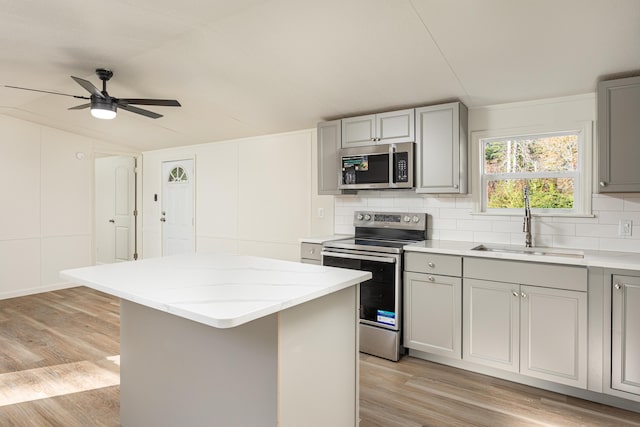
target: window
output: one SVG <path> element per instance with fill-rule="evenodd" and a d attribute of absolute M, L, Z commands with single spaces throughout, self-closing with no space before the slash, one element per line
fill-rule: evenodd
<path fill-rule="evenodd" d="M 590 213 L 590 160 L 590 151 L 584 135 L 589 132 L 584 129 L 554 131 L 539 133 L 515 133 L 508 135 L 474 134 L 473 139 L 478 173 L 474 174 L 478 181 L 474 190 L 477 211 L 494 214 L 504 213 L 519 214 L 524 205 L 524 188 L 528 187 L 530 194 L 531 211 L 538 214 L 563 215 L 581 215 Z"/>
<path fill-rule="evenodd" d="M 178 166 L 171 170 L 168 180 L 169 183 L 184 183 L 188 182 L 188 176 L 183 168 Z"/>

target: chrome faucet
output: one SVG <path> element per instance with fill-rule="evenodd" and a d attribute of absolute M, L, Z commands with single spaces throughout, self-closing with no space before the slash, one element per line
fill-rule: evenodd
<path fill-rule="evenodd" d="M 524 188 L 524 196 L 523 194 L 525 209 L 525 213 L 523 227 L 523 231 L 525 234 L 525 247 L 532 247 L 531 222 L 531 216 L 529 194 L 529 189 L 527 185 Z"/>

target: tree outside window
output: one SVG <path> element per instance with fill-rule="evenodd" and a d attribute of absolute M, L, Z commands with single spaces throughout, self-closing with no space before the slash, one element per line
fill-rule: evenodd
<path fill-rule="evenodd" d="M 540 212 L 556 212 L 571 213 L 576 211 L 580 185 L 579 161 L 581 157 L 582 139 L 580 130 L 545 134 L 480 139 L 482 164 L 481 178 L 484 210 L 488 212 L 497 210 L 518 209 L 524 207 L 523 192 L 525 186 L 529 186 L 531 209 Z"/>

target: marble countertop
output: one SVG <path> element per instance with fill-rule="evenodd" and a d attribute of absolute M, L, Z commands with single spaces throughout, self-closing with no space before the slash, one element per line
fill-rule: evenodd
<path fill-rule="evenodd" d="M 535 250 L 547 252 L 551 255 L 541 255 L 518 253 L 479 251 L 471 249 L 482 243 L 476 242 L 433 240 L 426 241 L 405 246 L 404 251 L 422 252 L 501 259 L 505 259 L 573 265 L 581 265 L 589 267 L 597 267 L 636 270 L 640 270 L 640 253 L 584 250 L 557 248 L 532 248 Z M 525 250 L 524 246 L 516 246 L 496 244 L 487 244 L 485 246 L 516 250 Z M 582 257 L 567 256 L 572 253 L 580 253 Z"/>
<path fill-rule="evenodd" d="M 198 253 L 87 267 L 62 271 L 60 275 L 63 279 L 95 289 L 133 302 L 218 328 L 231 328 L 341 290 L 371 278 L 371 273 L 359 271 L 248 256 Z"/>

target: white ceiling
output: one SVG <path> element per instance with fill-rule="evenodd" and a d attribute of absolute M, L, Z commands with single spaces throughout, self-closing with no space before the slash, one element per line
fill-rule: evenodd
<path fill-rule="evenodd" d="M 67 111 L 84 100 L 0 87 L 0 113 L 142 150 L 200 143 L 316 127 L 318 121 L 399 107 L 424 105 L 458 98 L 470 107 L 594 92 L 598 80 L 607 75 L 640 74 L 640 0 L 177 0 L 0 0 L 0 85 L 13 85 L 80 95 L 88 94 L 68 76 L 84 77 L 100 87 L 94 68 L 103 67 L 115 71 L 107 89 L 112 96 L 127 98 L 177 98 L 184 107 L 143 107 L 166 115 L 156 121 L 121 110 L 114 121 L 93 119 L 87 110 Z"/>

